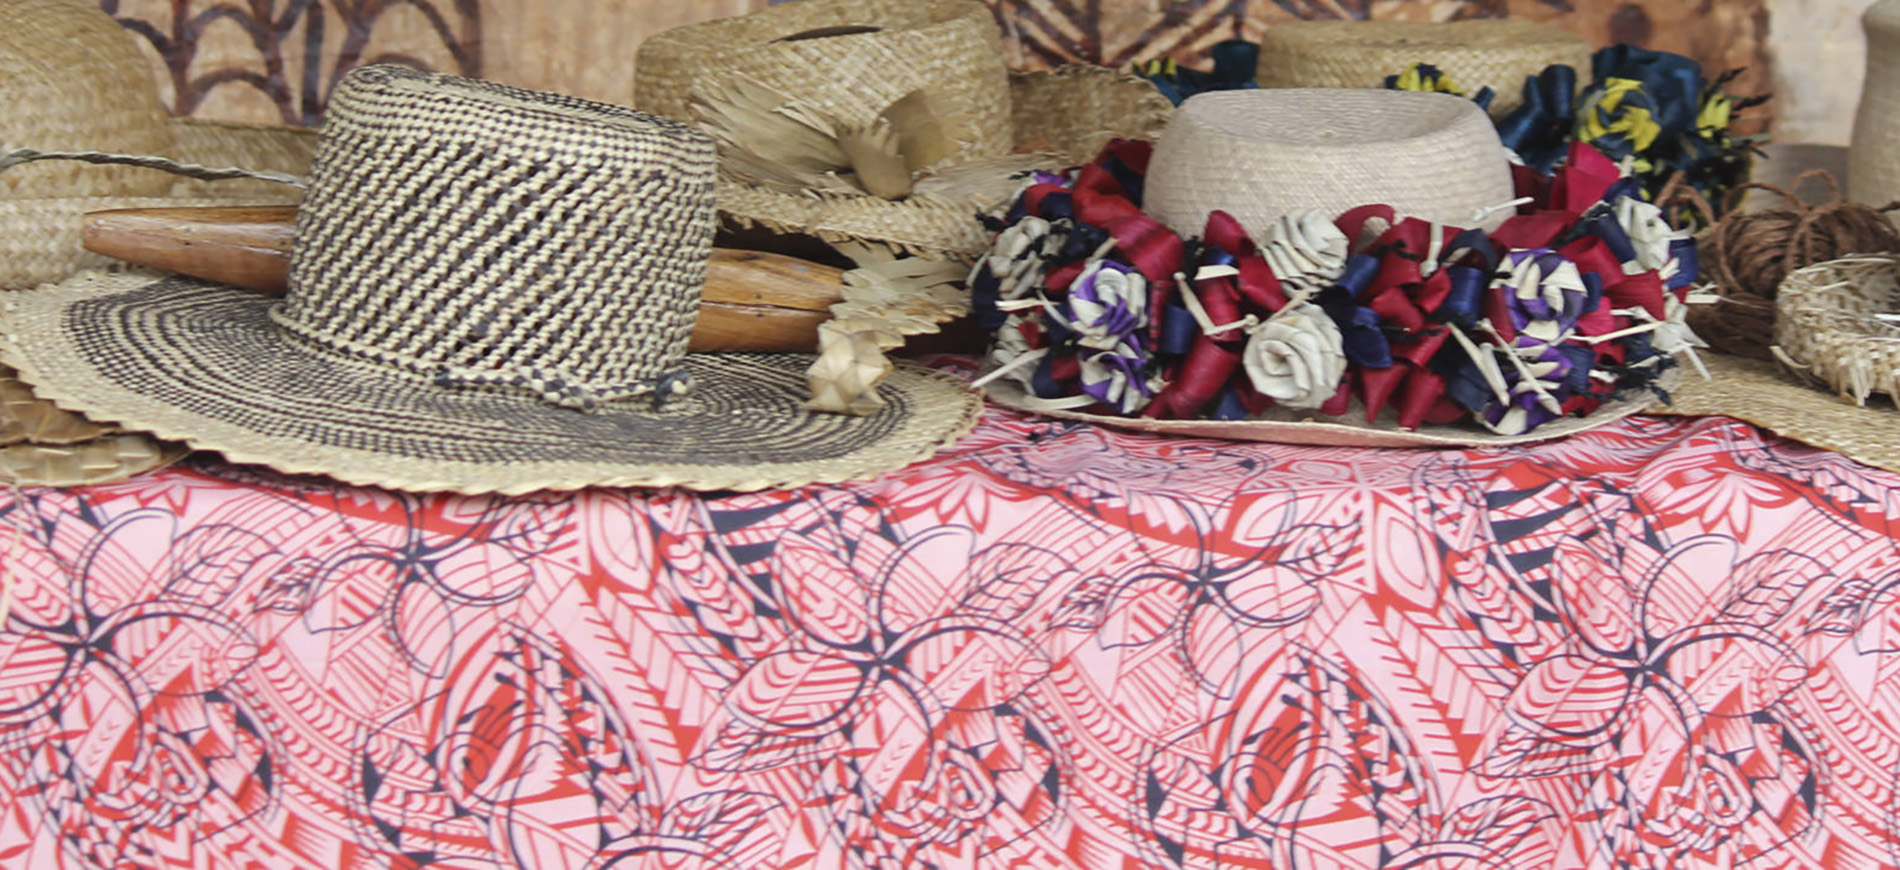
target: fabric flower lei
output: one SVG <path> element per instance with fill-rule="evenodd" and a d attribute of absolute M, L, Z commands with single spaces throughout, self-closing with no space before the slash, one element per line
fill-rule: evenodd
<path fill-rule="evenodd" d="M 1567 152 L 1570 142 L 1586 142 L 1615 161 L 1626 162 L 1651 198 L 1677 174 L 1712 203 L 1723 204 L 1727 191 L 1746 181 L 1761 136 L 1736 136 L 1731 129 L 1737 113 L 1767 101 L 1768 95 L 1737 99 L 1722 90 L 1742 72 L 1733 69 L 1711 82 L 1704 79 L 1699 63 L 1682 55 L 1617 44 L 1597 51 L 1592 57 L 1591 81 L 1579 89 L 1578 72 L 1567 65 L 1554 65 L 1525 80 L 1522 104 L 1496 122 L 1501 139 L 1523 165 L 1547 176 Z M 1456 92 L 1432 67 L 1417 64 L 1385 80 L 1386 88 Z M 1489 95 L 1479 95 L 1480 106 L 1489 106 Z"/>
<path fill-rule="evenodd" d="M 1188 98 L 1201 92 L 1257 88 L 1255 79 L 1260 49 L 1258 44 L 1242 40 L 1225 40 L 1214 45 L 1210 50 L 1214 68 L 1210 72 L 1182 67 L 1173 59 L 1159 59 L 1134 64 L 1134 72 L 1151 83 L 1177 106 Z"/>
<path fill-rule="evenodd" d="M 977 317 L 995 336 L 984 382 L 1007 377 L 1020 384 L 1031 407 L 1161 419 L 1243 420 L 1277 406 L 1337 416 L 1358 404 L 1372 423 L 1390 410 L 1400 428 L 1467 420 L 1502 434 L 1522 434 L 1561 417 L 1586 414 L 1613 398 L 1654 387 L 1658 376 L 1701 344 L 1682 321 L 1698 273 L 1689 233 L 1672 227 L 1625 168 L 1590 146 L 1573 141 L 1552 177 L 1523 187 L 1516 214 L 1492 234 L 1398 217 L 1388 206 L 1368 205 L 1334 217 L 1311 213 L 1283 217 L 1256 239 L 1226 212 L 1212 212 L 1199 236 L 1185 239 L 1140 211 L 1141 194 L 1151 149 L 1147 143 L 1116 141 L 1095 162 L 1070 173 L 1031 176 L 1005 216 L 995 221 L 996 243 L 970 274 Z"/>

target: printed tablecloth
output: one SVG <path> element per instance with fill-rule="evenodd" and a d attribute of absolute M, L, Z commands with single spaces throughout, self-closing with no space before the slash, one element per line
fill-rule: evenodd
<path fill-rule="evenodd" d="M 1635 418 L 1551 445 L 1487 451 L 1364 450 L 1166 439 L 991 411 L 978 431 L 935 460 L 869 483 L 742 495 L 602 491 L 509 499 L 406 495 L 201 461 L 120 486 L 0 495 L 0 545 L 16 596 L 0 644 L 0 867 L 583 867 L 1170 868 L 1878 867 L 1900 865 L 1900 478 L 1727 421 Z"/>

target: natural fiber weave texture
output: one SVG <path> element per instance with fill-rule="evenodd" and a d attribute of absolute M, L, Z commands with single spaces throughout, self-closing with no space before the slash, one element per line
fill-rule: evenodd
<path fill-rule="evenodd" d="M 1389 419 L 1366 424 L 1364 408 L 1356 397 L 1347 413 L 1339 417 L 1314 417 L 1311 411 L 1276 407 L 1253 419 L 1226 421 L 1196 419 L 1168 420 L 1092 414 L 1050 407 L 1025 393 L 1020 383 L 1004 378 L 984 387 L 989 399 L 1003 405 L 1053 417 L 1094 423 L 1129 430 L 1184 436 L 1295 444 L 1367 447 L 1449 447 L 1504 446 L 1545 441 L 1585 431 L 1642 411 L 1651 401 L 1646 390 L 1642 396 L 1607 403 L 1584 417 L 1565 417 L 1548 422 L 1524 435 L 1502 435 L 1460 425 L 1426 425 L 1410 431 L 1397 429 Z M 1661 377 L 1660 385 L 1666 390 L 1678 381 L 1694 379 L 1673 368 Z"/>
<path fill-rule="evenodd" d="M 143 154 L 170 154 L 176 144 L 149 65 L 139 53 L 131 35 L 93 4 L 82 0 L 8 0 L 0 5 L 0 93 L 6 96 L 5 110 L 0 112 L 0 146 L 52 149 L 91 149 Z M 167 193 L 172 181 L 163 174 L 124 168 L 61 164 L 29 167 L 0 176 L 0 193 L 10 198 L 92 196 L 152 196 Z"/>
<path fill-rule="evenodd" d="M 1848 193 L 1851 200 L 1879 205 L 1900 199 L 1900 0 L 1881 0 L 1868 7 L 1862 18 L 1867 43 L 1865 76 L 1849 151 Z"/>
<path fill-rule="evenodd" d="M 100 485 L 118 482 L 170 465 L 187 455 L 188 450 L 180 445 L 158 441 L 144 434 L 117 433 L 72 445 L 61 446 L 18 444 L 0 448 L 0 483 L 12 485 L 62 487 Z"/>
<path fill-rule="evenodd" d="M 645 401 L 610 402 L 593 414 L 557 408 L 521 391 L 491 389 L 443 389 L 426 376 L 392 373 L 388 367 L 295 339 L 270 319 L 270 299 L 197 281 L 95 273 L 5 300 L 7 334 L 52 336 L 10 356 L 43 397 L 201 448 L 294 473 L 321 473 L 350 483 L 407 489 L 513 493 L 592 486 L 661 486 L 745 490 L 870 477 L 929 455 L 973 426 L 980 403 L 957 379 L 931 372 L 904 368 L 879 388 L 888 410 L 870 418 L 803 411 L 807 355 L 694 354 L 682 361 L 695 387 L 657 412 Z"/>
<path fill-rule="evenodd" d="M 933 172 L 920 173 L 916 194 L 900 200 L 776 190 L 722 174 L 718 197 L 720 214 L 735 228 L 806 235 L 834 244 L 869 243 L 885 253 L 969 262 L 989 244 L 975 211 L 1006 200 L 1016 189 L 1008 174 L 1031 167 L 1053 168 L 1087 160 L 1112 138 L 1154 138 L 1173 108 L 1151 84 L 1125 71 L 1076 66 L 1051 72 L 1007 73 L 993 16 L 983 4 L 962 0 L 803 0 L 738 17 L 685 27 L 654 36 L 642 44 L 636 63 L 636 105 L 654 113 L 697 122 L 691 100 L 705 100 L 738 79 L 770 89 L 847 127 L 866 127 L 895 101 L 919 90 L 967 147 L 947 167 L 968 167 L 998 160 L 986 186 L 968 172 L 958 186 L 972 196 L 926 196 Z M 1045 152 L 1043 159 L 1011 159 L 1011 152 Z M 826 35 L 784 41 L 786 37 L 815 32 Z"/>
<path fill-rule="evenodd" d="M 1789 365 L 1832 387 L 1843 399 L 1864 406 L 1873 394 L 1880 393 L 1900 402 L 1900 320 L 1883 320 L 1878 315 L 1900 316 L 1900 256 L 1863 256 L 1839 259 L 1796 270 L 1783 282 L 1776 302 L 1775 349 Z M 1894 438 L 1900 441 L 1900 415 L 1892 418 Z"/>
<path fill-rule="evenodd" d="M 1210 211 L 1225 210 L 1256 237 L 1263 237 L 1280 216 L 1316 209 L 1331 216 L 1375 202 L 1390 205 L 1400 214 L 1458 226 L 1473 226 L 1474 212 L 1509 202 L 1514 196 L 1508 158 L 1489 119 L 1471 101 L 1442 94 L 1376 90 L 1287 89 L 1218 91 L 1193 96 L 1177 110 L 1155 149 L 1145 187 L 1144 208 L 1182 235 L 1200 235 Z M 1479 225 L 1494 230 L 1512 211 L 1494 211 Z"/>
<path fill-rule="evenodd" d="M 96 423 L 59 408 L 35 395 L 12 369 L 0 365 L 0 483 L 13 485 L 68 486 L 115 482 L 161 467 L 187 454 L 183 445 L 163 443 L 142 433 L 126 433 L 113 426 Z"/>
<path fill-rule="evenodd" d="M 1012 108 L 1017 119 L 1037 121 L 1018 125 L 1018 150 L 1042 153 L 1010 155 L 971 161 L 949 168 L 964 175 L 969 195 L 948 198 L 930 193 L 935 183 L 928 173 L 918 183 L 919 194 L 898 202 L 868 196 L 845 199 L 825 199 L 788 193 L 730 180 L 720 181 L 717 197 L 723 219 L 740 228 L 760 227 L 772 232 L 810 235 L 835 245 L 872 244 L 886 253 L 968 262 L 989 245 L 990 237 L 975 213 L 1006 202 L 1020 184 L 1008 176 L 1030 168 L 1054 169 L 1088 159 L 1112 138 L 1155 139 L 1163 129 L 1174 108 L 1147 82 L 1125 72 L 1096 67 L 1077 67 L 1048 72 L 1020 72 L 1010 74 Z M 964 170 L 994 166 L 986 180 Z"/>
<path fill-rule="evenodd" d="M 1489 110 L 1500 117 L 1521 103 L 1524 80 L 1553 64 L 1566 64 L 1586 75 L 1590 67 L 1591 45 L 1579 34 L 1560 28 L 1509 18 L 1443 22 L 1389 21 L 1301 21 L 1273 26 L 1263 36 L 1256 80 L 1262 88 L 1380 88 L 1386 76 L 1397 74 L 1413 63 L 1428 63 L 1445 72 L 1466 94 L 1476 94 L 1481 87 L 1491 87 L 1497 94 Z"/>
<path fill-rule="evenodd" d="M 635 58 L 635 103 L 641 110 L 682 121 L 696 121 L 687 104 L 693 90 L 743 77 L 800 99 L 848 124 L 868 126 L 886 106 L 920 89 L 947 114 L 959 117 L 964 125 L 951 131 L 977 155 L 1006 154 L 1015 143 L 1000 36 L 988 7 L 970 0 L 802 0 L 739 16 L 676 28 L 650 37 L 640 45 Z"/>
<path fill-rule="evenodd" d="M 29 147 L 45 150 L 91 150 L 172 157 L 184 162 L 296 173 L 306 172 L 315 145 L 314 131 L 192 121 L 167 117 L 148 64 L 130 35 L 95 4 L 76 0 L 9 0 L 0 4 L 0 95 L 0 148 Z M 104 266 L 111 261 L 83 250 L 80 221 L 85 212 L 121 208 L 203 205 L 295 203 L 301 196 L 292 188 L 256 181 L 184 182 L 166 173 L 140 168 L 47 162 L 0 173 L 0 289 L 24 289 L 63 278 L 80 269 Z"/>
<path fill-rule="evenodd" d="M 1688 378 L 1671 394 L 1671 404 L 1652 407 L 1649 413 L 1689 416 L 1729 416 L 1749 422 L 1784 437 L 1833 451 L 1872 466 L 1900 472 L 1900 413 L 1890 407 L 1860 406 L 1844 402 L 1822 389 L 1805 383 L 1775 363 L 1720 354 L 1704 354 L 1703 359 L 1713 379 Z"/>
<path fill-rule="evenodd" d="M 290 295 L 278 320 L 289 329 L 330 346 L 452 380 L 515 386 L 564 400 L 609 399 L 686 386 L 670 379 L 687 351 L 714 227 L 712 143 L 687 128 L 627 110 L 473 80 L 424 76 L 382 66 L 345 79 L 334 95 L 293 247 L 289 280 L 300 290 Z"/>
<path fill-rule="evenodd" d="M 73 445 L 116 432 L 116 427 L 97 423 L 56 407 L 51 403 L 36 396 L 28 386 L 19 380 L 16 372 L 5 366 L 0 366 L 0 447 L 23 443 L 38 445 Z"/>
<path fill-rule="evenodd" d="M 1882 211 L 1861 203 L 1843 201 L 1839 185 L 1828 171 L 1816 169 L 1801 173 L 1785 188 L 1754 181 L 1731 190 L 1723 217 L 1698 236 L 1699 257 L 1706 276 L 1714 283 L 1719 303 L 1690 309 L 1688 323 L 1716 351 L 1759 359 L 1771 359 L 1770 346 L 1775 342 L 1776 296 L 1786 277 L 1796 270 L 1852 254 L 1900 251 L 1900 233 Z M 1796 194 L 1804 180 L 1813 177 L 1824 179 L 1833 194 L 1832 202 L 1811 206 Z M 1738 209 L 1743 194 L 1753 188 L 1778 196 L 1785 205 L 1744 212 Z M 1711 211 L 1694 191 L 1683 188 L 1707 216 Z M 1668 202 L 1667 187 L 1661 201 Z"/>
<path fill-rule="evenodd" d="M 233 166 L 294 174 L 307 173 L 314 155 L 319 135 L 315 129 L 233 123 L 176 117 L 170 123 L 176 144 L 173 154 L 180 160 L 210 166 Z M 180 178 L 174 179 L 169 194 L 175 197 L 236 201 L 247 200 L 255 203 L 284 201 L 288 198 L 302 199 L 299 192 L 286 189 L 283 185 L 261 180 L 236 180 L 209 182 Z"/>
<path fill-rule="evenodd" d="M 1114 138 L 1153 140 L 1160 136 L 1173 112 L 1173 106 L 1147 81 L 1126 71 L 1087 66 L 1065 66 L 1052 71 L 1020 71 L 1011 73 L 1011 103 L 1018 151 L 1051 151 L 1077 161 L 1091 159 Z"/>
<path fill-rule="evenodd" d="M 712 142 L 683 125 L 617 107 L 379 65 L 354 70 L 335 91 L 293 247 L 289 295 L 282 301 L 191 279 L 97 272 L 0 300 L 8 359 L 43 396 L 68 407 L 250 462 L 400 489 L 519 492 L 610 484 L 750 489 L 870 476 L 928 455 L 972 426 L 980 402 L 952 378 L 905 369 L 879 387 L 886 410 L 865 418 L 804 411 L 808 355 L 686 354 L 714 226 Z"/>

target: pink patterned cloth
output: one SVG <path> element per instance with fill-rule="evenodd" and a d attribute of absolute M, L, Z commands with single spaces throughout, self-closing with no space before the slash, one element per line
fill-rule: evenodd
<path fill-rule="evenodd" d="M 1371 450 L 1214 442 L 1127 434 L 992 409 L 978 431 L 935 460 L 864 484 L 721 497 L 616 490 L 507 499 L 405 495 L 201 461 L 120 486 L 0 495 L 0 540 L 17 598 L 0 639 L 0 867 L 1328 868 L 1886 867 L 1900 863 L 1900 478 L 1727 421 L 1635 418 L 1551 445 L 1482 451 Z"/>

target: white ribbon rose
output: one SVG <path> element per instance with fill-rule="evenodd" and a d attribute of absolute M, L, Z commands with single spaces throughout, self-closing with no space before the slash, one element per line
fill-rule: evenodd
<path fill-rule="evenodd" d="M 1254 329 L 1243 351 L 1243 366 L 1256 390 L 1290 408 L 1318 408 L 1335 395 L 1347 368 L 1341 332 L 1331 318 L 1315 304 L 1302 303 L 1277 314 L 1274 318 Z"/>
<path fill-rule="evenodd" d="M 1664 268 L 1674 259 L 1670 248 L 1672 241 L 1690 237 L 1688 231 L 1671 228 L 1659 207 L 1632 197 L 1621 197 L 1613 206 L 1614 217 L 1631 243 L 1636 255 L 1634 261 L 1623 264 L 1625 274 L 1636 274 L 1652 270 L 1674 272 Z"/>
<path fill-rule="evenodd" d="M 1260 252 L 1289 296 L 1309 287 L 1320 290 L 1338 279 L 1343 272 L 1348 255 L 1350 242 L 1330 218 L 1318 211 L 1310 210 L 1299 215 L 1283 214 L 1268 230 Z"/>

